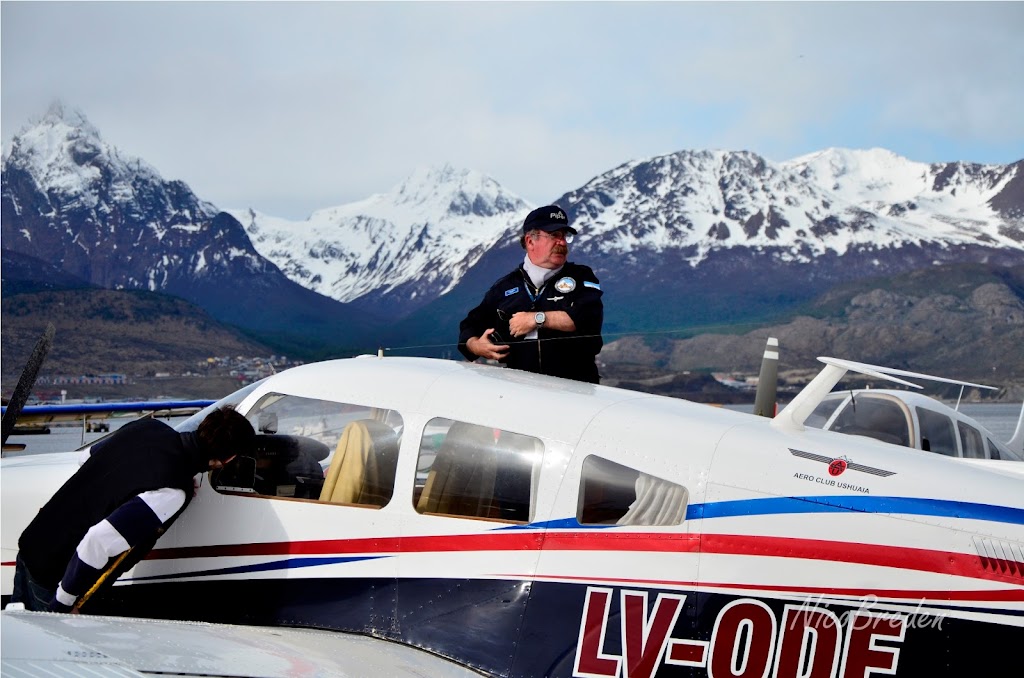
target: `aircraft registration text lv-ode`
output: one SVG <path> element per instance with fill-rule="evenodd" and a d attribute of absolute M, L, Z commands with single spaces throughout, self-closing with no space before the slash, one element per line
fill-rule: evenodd
<path fill-rule="evenodd" d="M 147 557 L 88 603 L 87 612 L 235 624 L 290 626 L 359 633 L 403 643 L 496 676 L 843 678 L 893 674 L 919 676 L 1000 675 L 1003 665 L 1020 666 L 1020 641 L 1024 639 L 1024 476 L 1017 461 L 965 461 L 802 425 L 800 417 L 784 411 L 774 420 L 680 400 L 472 364 L 424 359 L 363 357 L 298 367 L 270 377 L 227 397 L 260 431 L 259 452 L 200 480 L 197 497 Z M 18 536 L 36 510 L 77 467 L 80 454 L 6 458 L 2 473 L 3 596 L 10 597 Z M 203 411 L 178 427 L 195 428 Z"/>

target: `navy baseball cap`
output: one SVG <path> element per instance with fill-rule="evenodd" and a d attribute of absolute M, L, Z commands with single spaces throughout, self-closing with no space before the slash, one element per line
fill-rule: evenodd
<path fill-rule="evenodd" d="M 535 209 L 528 214 L 523 223 L 523 233 L 526 234 L 535 229 L 547 232 L 562 230 L 574 234 L 578 233 L 575 229 L 569 226 L 569 220 L 565 210 L 556 205 L 550 205 Z"/>

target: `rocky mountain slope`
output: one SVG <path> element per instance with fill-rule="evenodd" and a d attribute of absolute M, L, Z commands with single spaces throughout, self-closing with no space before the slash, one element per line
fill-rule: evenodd
<path fill-rule="evenodd" d="M 54 341 L 40 372 L 40 377 L 122 374 L 141 384 L 141 390 L 115 389 L 121 398 L 133 395 L 156 397 L 163 385 L 152 382 L 157 374 L 204 373 L 208 358 L 231 356 L 270 357 L 274 349 L 247 338 L 234 329 L 222 325 L 205 312 L 184 300 L 152 292 L 82 288 L 70 290 L 50 290 L 7 296 L 1 301 L 3 330 L 0 336 L 4 396 L 9 395 L 48 321 L 55 325 Z M 189 397 L 220 397 L 234 389 L 219 383 L 206 386 L 190 385 Z"/>
<path fill-rule="evenodd" d="M 1004 387 L 1015 387 L 1018 399 L 1024 395 L 1024 266 L 1007 267 L 973 264 L 931 267 L 894 276 L 858 281 L 841 285 L 802 308 L 803 312 L 786 322 L 742 333 L 709 333 L 683 339 L 663 335 L 631 336 L 608 343 L 599 357 L 605 364 L 602 374 L 617 379 L 634 379 L 696 370 L 757 373 L 765 340 L 769 335 L 780 339 L 780 371 L 817 367 L 816 356 L 827 355 Z"/>

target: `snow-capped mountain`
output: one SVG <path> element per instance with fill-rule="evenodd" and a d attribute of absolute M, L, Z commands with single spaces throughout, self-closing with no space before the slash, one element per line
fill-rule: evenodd
<path fill-rule="evenodd" d="M 55 103 L 41 120 L 13 139 L 10 152 L 4 159 L 3 188 L 3 246 L 49 261 L 57 259 L 64 270 L 104 287 L 165 290 L 172 280 L 188 270 L 198 275 L 211 268 L 231 268 L 233 264 L 259 269 L 263 263 L 240 234 L 210 229 L 218 210 L 212 204 L 197 199 L 183 182 L 166 182 L 153 168 L 139 159 L 126 157 L 102 140 L 97 130 L 77 111 Z M 152 260 L 148 255 L 155 245 L 167 254 Z M 230 239 L 233 246 L 223 249 L 220 241 Z"/>
<path fill-rule="evenodd" d="M 231 216 L 195 196 L 185 182 L 164 180 L 155 169 L 139 159 L 128 157 L 104 141 L 82 113 L 57 103 L 41 118 L 14 137 L 4 157 L 0 201 L 3 249 L 37 258 L 100 287 L 166 292 L 193 301 L 223 320 L 256 329 L 274 329 L 287 319 L 310 318 L 332 336 L 347 336 L 336 327 L 347 313 L 343 306 L 293 283 L 254 249 L 240 224 Z"/>
<path fill-rule="evenodd" d="M 446 293 L 513 224 L 521 222 L 529 206 L 524 200 L 504 190 L 496 181 L 475 171 L 456 169 L 446 165 L 434 168 L 420 168 L 388 193 L 374 195 L 364 200 L 315 212 L 305 221 L 295 222 L 263 215 L 251 209 L 230 211 L 244 226 L 255 248 L 297 283 L 340 301 L 376 305 L 383 303 L 391 313 L 402 314 Z"/>
<path fill-rule="evenodd" d="M 985 166 L 956 163 L 933 165 L 913 162 L 884 150 L 858 151 L 831 149 L 776 165 L 750 152 L 686 151 L 623 165 L 594 179 L 564 197 L 584 233 L 581 239 L 591 250 L 608 255 L 632 253 L 641 248 L 654 251 L 681 250 L 691 266 L 697 266 L 713 252 L 740 247 L 757 251 L 770 250 L 780 259 L 805 263 L 827 253 L 842 255 L 859 251 L 932 244 L 942 247 L 979 245 L 1024 252 L 1024 219 L 994 207 L 1022 174 L 1022 165 Z"/>
<path fill-rule="evenodd" d="M 996 246 L 1021 249 L 1024 242 L 1024 192 L 1024 169 L 1021 162 L 1010 165 L 985 165 L 961 162 L 929 164 L 911 161 L 884 149 L 854 150 L 832 148 L 782 163 L 783 169 L 795 172 L 850 204 L 883 217 L 889 217 L 919 241 L 939 240 L 968 243 L 976 241 L 987 241 Z"/>

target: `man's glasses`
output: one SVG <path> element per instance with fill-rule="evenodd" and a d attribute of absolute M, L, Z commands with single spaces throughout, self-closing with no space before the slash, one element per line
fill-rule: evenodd
<path fill-rule="evenodd" d="M 574 234 L 570 232 L 558 231 L 553 232 L 537 231 L 537 235 L 545 236 L 555 240 L 562 240 L 568 244 L 573 242 L 574 238 Z"/>

